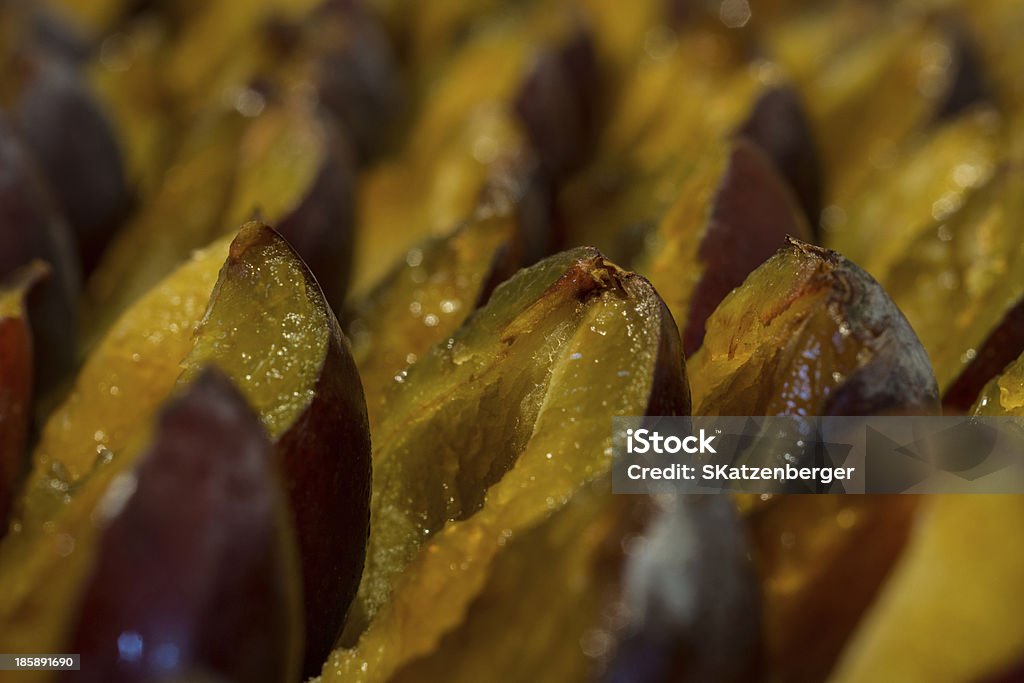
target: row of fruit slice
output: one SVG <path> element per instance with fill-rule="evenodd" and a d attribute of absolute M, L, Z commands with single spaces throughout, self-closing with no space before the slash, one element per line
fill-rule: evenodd
<path fill-rule="evenodd" d="M 414 119 L 399 154 L 363 171 L 353 191 L 354 168 L 379 150 L 374 117 L 339 105 L 326 117 L 300 85 L 315 82 L 321 102 L 333 102 L 318 65 L 350 55 L 318 52 L 317 30 L 361 20 L 340 9 L 300 22 L 306 41 L 275 69 L 281 44 L 248 40 L 264 31 L 259 3 L 218 2 L 178 24 L 170 39 L 137 24 L 109 45 L 99 87 L 112 107 L 139 206 L 100 257 L 80 236 L 80 257 L 89 275 L 81 340 L 69 331 L 73 294 L 42 308 L 44 265 L 17 272 L 0 305 L 4 392 L 0 399 L 0 503 L 14 498 L 33 405 L 24 369 L 38 356 L 37 386 L 52 389 L 50 346 L 87 360 L 46 421 L 0 554 L 0 651 L 83 651 L 97 680 L 194 667 L 241 680 L 291 680 L 302 669 L 330 680 L 482 680 L 498 669 L 507 680 L 750 679 L 760 667 L 780 680 L 818 679 L 834 667 L 840 680 L 877 680 L 892 673 L 972 679 L 1008 664 L 1019 651 L 1020 504 L 1014 499 L 916 501 L 910 498 L 742 500 L 742 521 L 724 500 L 662 501 L 608 496 L 609 417 L 620 414 L 687 414 L 717 414 L 841 414 L 940 409 L 1020 415 L 1022 403 L 1019 351 L 1021 268 L 1014 79 L 999 67 L 998 40 L 973 47 L 930 10 L 889 26 L 887 11 L 843 3 L 766 26 L 765 37 L 790 77 L 768 62 L 750 62 L 752 35 L 694 22 L 675 32 L 594 0 L 591 31 L 537 5 L 504 14 L 462 44 L 453 38 L 480 7 L 391 16 L 392 28 L 412 34 Z M 35 155 L 55 191 L 63 178 L 33 146 L 22 116 L 0 135 L 5 195 L 23 200 L 36 226 L 55 219 L 48 192 L 33 190 Z M 992 1 L 964 7 L 967 25 L 997 36 L 1013 3 Z M 35 246 L 16 258 L 46 257 L 61 283 L 75 268 Z M 997 110 L 976 89 L 978 59 L 985 63 Z M 645 37 L 644 57 L 622 56 L 630 29 Z M 167 130 L 182 131 L 182 144 L 154 153 Z M 169 62 L 166 90 L 150 100 L 149 88 Z M 254 224 L 233 232 L 256 212 L 279 231 Z M 74 197 L 54 191 L 70 221 Z M 757 572 L 748 563 L 746 532 L 752 533 Z M 871 273 L 808 241 L 833 246 Z M 74 177 L 118 178 L 91 167 Z M 175 116 L 149 115 L 173 100 Z M 249 88 L 257 72 L 274 85 Z M 353 337 L 350 351 L 334 315 Z"/>

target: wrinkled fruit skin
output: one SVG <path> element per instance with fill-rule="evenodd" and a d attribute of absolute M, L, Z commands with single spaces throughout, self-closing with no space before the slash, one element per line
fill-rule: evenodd
<path fill-rule="evenodd" d="M 82 671 L 67 674 L 65 679 L 117 683 L 203 674 L 234 680 L 278 682 L 297 676 L 299 630 L 294 563 L 271 446 L 259 420 L 227 378 L 210 371 L 164 410 L 153 442 L 136 467 L 133 487 L 99 538 L 98 559 L 84 590 L 69 649 L 82 655 Z"/>

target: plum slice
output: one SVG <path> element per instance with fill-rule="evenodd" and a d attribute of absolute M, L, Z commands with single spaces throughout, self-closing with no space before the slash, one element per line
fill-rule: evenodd
<path fill-rule="evenodd" d="M 40 262 L 34 262 L 5 278 L 0 288 L 0 539 L 6 532 L 13 501 L 27 464 L 27 451 L 32 412 L 34 341 L 26 309 L 26 297 L 50 274 L 47 266 Z"/>
<path fill-rule="evenodd" d="M 284 481 L 300 554 L 306 637 L 305 672 L 316 670 L 337 638 L 360 578 L 368 528 L 370 485 L 370 438 L 361 383 L 349 347 L 315 279 L 282 236 L 262 224 L 248 224 L 233 241 L 189 355 L 184 358 L 183 381 L 209 363 L 226 371 L 258 412 L 273 441 Z"/>
<path fill-rule="evenodd" d="M 48 486 L 56 471 L 70 489 L 111 453 L 121 453 L 178 383 L 211 363 L 226 371 L 261 417 L 274 442 L 292 512 L 301 555 L 306 624 L 307 667 L 319 667 L 333 643 L 359 580 L 368 524 L 370 447 L 362 390 L 347 343 L 313 275 L 280 234 L 261 224 L 249 224 L 231 241 L 228 237 L 196 255 L 128 309 L 90 356 L 68 398 L 48 421 L 36 450 L 22 519 L 25 529 L 42 528 L 53 514 Z M 334 539 L 333 544 L 320 543 L 326 535 Z"/>
<path fill-rule="evenodd" d="M 689 404 L 677 332 L 668 311 L 645 278 L 618 269 L 595 250 L 582 247 L 551 257 L 509 279 L 449 340 L 434 347 L 403 373 L 389 399 L 389 408 L 374 432 L 374 483 L 370 542 L 363 582 L 343 642 L 354 644 L 365 629 L 356 651 L 342 654 L 347 670 L 356 671 L 364 660 L 378 677 L 412 657 L 459 615 L 486 571 L 503 528 L 513 535 L 537 522 L 580 487 L 609 471 L 610 416 L 620 414 L 685 415 Z M 403 645 L 407 626 L 421 622 L 432 626 Z M 451 591 L 459 596 L 437 601 L 432 596 Z M 443 568 L 454 562 L 455 574 Z"/>
<path fill-rule="evenodd" d="M 371 425 L 376 424 L 379 415 L 386 412 L 388 392 L 403 369 L 436 344 L 446 340 L 477 308 L 485 303 L 496 286 L 513 273 L 522 260 L 515 222 L 510 216 L 495 216 L 470 221 L 447 236 L 430 239 L 412 248 L 368 297 L 354 304 L 348 327 L 353 346 L 353 355 L 360 371 Z"/>
<path fill-rule="evenodd" d="M 838 253 L 793 240 L 749 276 L 742 286 L 727 296 L 709 320 L 704 346 L 688 363 L 696 415 L 851 415 L 939 413 L 938 392 L 927 356 L 909 324 L 876 281 Z M 917 501 L 911 496 L 865 496 L 849 501 L 833 496 L 775 495 L 766 501 L 752 497 L 740 499 L 753 540 L 763 587 L 767 668 L 781 680 L 811 680 L 825 677 L 904 546 Z M 850 576 L 841 593 L 834 590 L 836 576 Z"/>
<path fill-rule="evenodd" d="M 99 507 L 102 529 L 95 540 L 95 561 L 81 589 L 67 648 L 83 656 L 83 669 L 65 677 L 98 681 L 131 681 L 195 675 L 218 676 L 232 680 L 279 681 L 297 677 L 301 651 L 300 587 L 296 570 L 295 548 L 271 443 L 258 416 L 224 375 L 207 370 L 162 410 L 152 441 L 136 459 L 135 471 L 113 481 Z"/>
<path fill-rule="evenodd" d="M 6 115 L 0 115 L 0 241 L 4 246 L 0 253 L 0 276 L 7 277 L 37 258 L 48 263 L 52 271 L 51 277 L 39 287 L 30 300 L 28 313 L 34 335 L 35 357 L 34 372 L 37 392 L 41 394 L 52 390 L 74 368 L 75 303 L 81 287 L 81 274 L 73 236 L 36 161 Z"/>
<path fill-rule="evenodd" d="M 758 146 L 741 137 L 720 147 L 695 164 L 695 169 L 682 184 L 677 198 L 648 240 L 640 259 L 639 270 L 647 274 L 665 300 L 680 327 L 686 356 L 694 354 L 702 344 L 707 319 L 726 295 L 743 283 L 747 276 L 771 256 L 788 235 L 809 238 L 807 223 L 789 188 L 779 176 L 771 162 Z"/>
<path fill-rule="evenodd" d="M 688 361 L 696 415 L 866 415 L 889 412 L 936 412 L 938 393 L 927 355 L 906 319 L 874 279 L 840 254 L 789 238 L 788 244 L 748 277 L 742 286 L 727 296 L 708 321 L 704 347 Z"/>

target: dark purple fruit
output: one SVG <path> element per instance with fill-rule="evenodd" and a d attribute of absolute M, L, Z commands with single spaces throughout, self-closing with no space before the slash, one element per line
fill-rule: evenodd
<path fill-rule="evenodd" d="M 7 118 L 0 114 L 0 246 L 0 277 L 6 276 L 36 259 L 50 263 L 52 276 L 34 289 L 28 303 L 35 348 L 35 381 L 39 392 L 44 393 L 54 387 L 74 366 L 75 304 L 81 284 L 78 261 L 74 251 L 72 236 L 53 200 L 50 189 L 40 175 L 33 159 Z"/>
<path fill-rule="evenodd" d="M 769 88 L 761 93 L 755 102 L 747 119 L 736 131 L 738 135 L 748 138 L 760 146 L 774 163 L 782 177 L 788 182 L 794 194 L 802 207 L 811 226 L 817 226 L 822 208 L 822 168 L 812 127 L 796 90 L 790 86 L 783 85 Z"/>
<path fill-rule="evenodd" d="M 0 539 L 5 535 L 14 498 L 27 464 L 27 447 L 32 415 L 31 406 L 33 390 L 33 340 L 26 310 L 26 298 L 49 275 L 49 267 L 37 261 L 14 273 L 0 283 Z"/>
<path fill-rule="evenodd" d="M 317 86 L 321 103 L 340 123 L 349 136 L 360 160 L 365 161 L 377 156 L 387 148 L 391 140 L 403 100 L 402 85 L 395 56 L 387 37 L 373 15 L 357 0 L 328 0 L 312 18 L 317 24 L 313 32 L 314 47 L 318 52 Z"/>
<path fill-rule="evenodd" d="M 592 38 L 583 28 L 578 27 L 565 44 L 540 51 L 518 92 L 514 105 L 541 160 L 552 177 L 561 178 L 580 167 L 588 158 L 596 131 L 595 109 L 598 91 L 598 71 Z"/>
<path fill-rule="evenodd" d="M 730 500 L 716 496 L 675 496 L 650 502 L 654 512 L 642 535 L 629 541 L 635 552 L 626 557 L 621 590 L 627 622 L 621 629 L 601 683 L 737 682 L 756 680 L 760 664 L 760 595 L 744 529 Z"/>
<path fill-rule="evenodd" d="M 1000 373 L 1024 351 L 1024 299 L 1007 311 L 997 326 L 991 331 L 977 350 L 972 360 L 964 368 L 945 392 L 942 399 L 944 412 L 958 414 L 966 413 L 978 398 L 986 384 Z"/>
<path fill-rule="evenodd" d="M 153 440 L 138 463 L 124 498 L 97 541 L 97 560 L 83 591 L 67 651 L 82 654 L 82 670 L 68 675 L 68 680 L 110 683 L 187 678 L 200 675 L 235 681 L 274 682 L 297 679 L 301 643 L 296 560 L 271 444 L 258 416 L 250 409 L 237 389 L 221 374 L 208 370 L 162 413 Z"/>
<path fill-rule="evenodd" d="M 53 189 L 55 197 L 74 232 L 84 272 L 90 273 L 129 208 L 130 196 L 121 152 L 110 122 L 78 73 L 71 67 L 57 61 L 35 60 L 27 63 L 28 75 L 12 110 L 17 126 Z"/>

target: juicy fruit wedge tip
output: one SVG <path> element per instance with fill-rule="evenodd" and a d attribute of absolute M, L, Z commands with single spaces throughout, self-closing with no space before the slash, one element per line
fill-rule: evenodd
<path fill-rule="evenodd" d="M 505 542 L 495 542 L 506 532 L 505 541 L 536 526 L 555 509 L 567 503 L 586 482 L 602 480 L 609 466 L 607 421 L 615 414 L 687 414 L 689 403 L 678 333 L 670 315 L 647 281 L 610 264 L 594 249 L 582 248 L 559 254 L 521 272 L 497 289 L 487 305 L 474 314 L 449 342 L 437 346 L 407 370 L 390 399 L 388 412 L 376 431 L 370 544 L 363 583 L 344 639 L 358 648 L 337 651 L 323 672 L 356 671 L 366 664 L 370 680 L 386 680 L 402 663 L 432 652 L 445 631 L 457 627 L 460 614 L 487 581 L 490 564 Z M 420 611 L 432 626 L 415 635 L 405 629 Z M 457 556 L 478 558 L 453 573 L 447 567 Z"/>
<path fill-rule="evenodd" d="M 35 455 L 34 470 L 23 505 L 23 530 L 19 543 L 28 543 L 53 514 L 54 498 L 47 490 L 71 490 L 102 461 L 122 451 L 181 379 L 191 378 L 205 365 L 213 364 L 226 371 L 259 414 L 276 445 L 292 507 L 300 550 L 306 599 L 307 667 L 318 667 L 332 644 L 358 580 L 365 540 L 369 494 L 369 439 L 361 387 L 347 345 L 315 280 L 282 237 L 265 226 L 249 223 L 232 242 L 226 238 L 198 254 L 154 288 L 122 316 L 87 361 L 69 398 L 48 422 Z M 338 541 L 329 547 L 317 542 L 326 534 Z M 116 458 L 114 469 L 127 465 L 124 457 Z"/>
<path fill-rule="evenodd" d="M 231 239 L 226 238 L 197 253 L 125 311 L 86 360 L 66 400 L 54 412 L 44 427 L 34 455 L 33 478 L 41 482 L 55 472 L 72 483 L 90 471 L 99 456 L 106 451 L 117 452 L 123 448 L 138 425 L 146 423 L 173 388 L 181 372 L 180 362 L 192 349 L 194 332 L 208 305 L 210 294 L 228 252 Z"/>
<path fill-rule="evenodd" d="M 1024 353 L 1014 361 L 1005 367 L 1002 373 L 995 377 L 985 386 L 970 410 L 968 414 L 977 415 L 998 416 L 1002 415 L 1019 417 L 1024 416 Z"/>
<path fill-rule="evenodd" d="M 208 363 L 224 369 L 259 413 L 274 442 L 283 474 L 299 548 L 304 595 L 306 646 L 304 669 L 308 674 L 320 666 L 337 637 L 360 578 L 366 541 L 370 490 L 370 439 L 361 383 L 349 347 L 313 275 L 279 234 L 260 224 L 245 225 L 232 244 L 190 354 L 184 360 L 186 379 Z M 325 536 L 334 540 L 324 545 Z"/>
<path fill-rule="evenodd" d="M 159 192 L 143 205 L 112 245 L 89 282 L 84 347 L 89 348 L 118 315 L 187 258 L 187 254 L 223 234 L 225 226 L 237 227 L 257 214 L 284 235 L 314 273 L 334 310 L 340 310 L 348 285 L 353 238 L 353 179 L 350 155 L 339 134 L 307 102 L 290 100 L 273 102 L 257 118 L 249 119 L 235 111 L 216 108 L 201 113 L 187 130 Z"/>
<path fill-rule="evenodd" d="M 704 347 L 689 362 L 698 414 L 745 415 L 806 414 L 867 415 L 883 412 L 936 412 L 938 391 L 927 355 L 903 315 L 873 278 L 838 253 L 789 238 L 786 246 L 749 276 L 742 286 L 731 293 L 709 319 Z"/>
<path fill-rule="evenodd" d="M 718 146 L 684 181 L 675 202 L 660 222 L 645 256 L 643 268 L 666 301 L 680 325 L 686 356 L 694 354 L 703 342 L 707 319 L 727 294 L 742 283 L 747 276 L 773 254 L 788 235 L 809 238 L 810 230 L 796 200 L 770 160 L 757 145 L 741 137 Z"/>
<path fill-rule="evenodd" d="M 704 346 L 689 362 L 697 413 L 715 415 L 867 415 L 881 413 L 938 413 L 938 391 L 926 355 L 911 328 L 878 284 L 859 268 L 835 252 L 792 241 L 752 274 L 742 286 L 727 297 L 709 320 Z M 828 496 L 780 496 L 750 505 L 747 518 L 763 583 L 768 667 L 782 680 L 809 680 L 825 676 L 903 548 L 916 507 L 913 497 L 869 497 L 850 503 Z M 836 576 L 851 575 L 846 591 L 824 599 Z M 822 610 L 827 610 L 829 628 L 821 628 Z"/>

